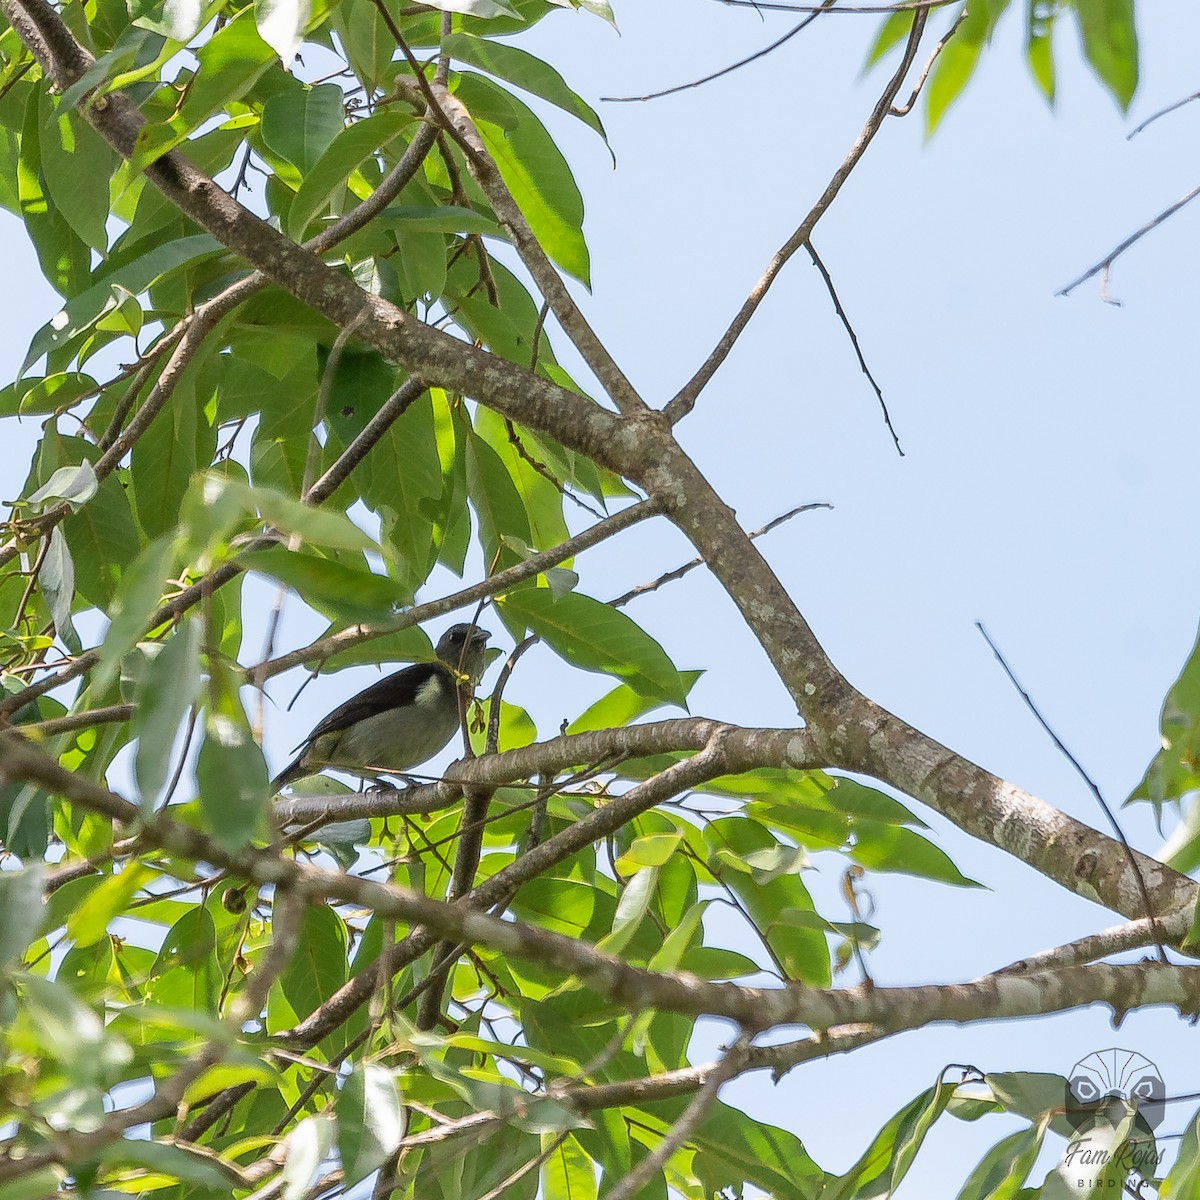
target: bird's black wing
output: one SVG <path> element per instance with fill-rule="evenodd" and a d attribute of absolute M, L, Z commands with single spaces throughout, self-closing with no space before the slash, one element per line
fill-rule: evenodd
<path fill-rule="evenodd" d="M 421 688 L 436 676 L 443 676 L 452 683 L 451 671 L 442 663 L 424 662 L 411 665 L 373 684 L 334 709 L 313 729 L 297 749 L 310 745 L 323 735 L 346 729 L 365 719 L 383 712 L 415 703 L 417 694 Z"/>

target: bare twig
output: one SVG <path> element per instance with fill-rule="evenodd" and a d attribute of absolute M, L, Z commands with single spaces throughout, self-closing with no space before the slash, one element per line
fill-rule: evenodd
<path fill-rule="evenodd" d="M 1164 948 L 1164 935 L 1158 924 L 1144 876 L 1132 848 L 1098 786 L 1041 713 L 1026 689 L 1022 686 L 1001 652 L 981 622 L 976 621 L 976 626 L 996 658 L 1011 683 L 1035 719 L 1086 785 L 1106 818 L 1115 836 L 1125 851 L 1129 865 L 1142 899 L 1146 918 L 1155 928 L 1154 938 L 1160 961 L 1165 964 L 1169 961 Z"/>
<path fill-rule="evenodd" d="M 1200 186 L 1197 186 L 1142 226 L 1111 250 L 1108 254 L 1071 282 L 1059 290 L 1056 295 L 1063 296 L 1068 295 L 1076 288 L 1089 279 L 1102 272 L 1106 273 L 1120 256 L 1142 238 L 1200 195 Z"/>
<path fill-rule="evenodd" d="M 934 64 L 945 46 L 961 26 L 968 14 L 968 8 L 964 5 L 955 21 L 944 35 L 936 43 L 918 77 L 908 101 L 902 106 L 893 106 L 888 113 L 892 116 L 903 117 L 909 114 L 914 106 L 932 70 Z"/>
<path fill-rule="evenodd" d="M 373 629 L 363 626 L 353 626 L 262 664 L 262 678 L 267 679 L 304 662 L 326 658 L 339 651 L 457 610 L 487 597 L 504 592 L 647 518 L 657 515 L 662 510 L 656 501 L 643 500 L 615 513 L 564 542 L 445 597 L 408 609 L 389 629 Z"/>
<path fill-rule="evenodd" d="M 699 556 L 647 583 L 639 585 L 609 602 L 614 607 L 622 607 L 634 599 L 657 590 L 665 584 L 676 581 L 698 567 L 705 565 L 704 558 Z M 760 528 L 749 533 L 747 537 L 751 540 L 759 538 L 800 513 L 820 509 L 832 509 L 833 505 L 826 502 L 818 502 L 798 506 L 775 518 Z"/>
<path fill-rule="evenodd" d="M 308 494 L 311 502 L 319 503 L 331 496 L 396 421 L 426 390 L 426 385 L 420 380 L 410 378 L 403 383 L 373 416 L 345 450 L 313 485 Z"/>
<path fill-rule="evenodd" d="M 809 240 L 816 224 L 829 207 L 882 125 L 915 58 L 927 17 L 926 7 L 917 10 L 901 62 L 893 74 L 846 158 L 835 172 L 823 193 L 797 228 L 777 252 L 731 323 L 701 367 L 666 406 L 664 412 L 673 425 L 691 411 L 699 395 L 728 355 L 776 278 L 795 252 Z M 837 7 L 826 10 L 837 13 Z"/>
<path fill-rule="evenodd" d="M 749 1040 L 743 1036 L 727 1051 L 699 1089 L 683 1113 L 671 1125 L 668 1131 L 654 1148 L 643 1158 L 607 1194 L 604 1200 L 630 1200 L 661 1171 L 668 1160 L 693 1134 L 717 1098 L 717 1093 L 723 1084 L 741 1072 L 746 1061 Z"/>
<path fill-rule="evenodd" d="M 886 426 L 892 437 L 898 455 L 903 457 L 904 453 L 894 427 L 881 389 L 866 363 L 856 332 L 851 324 L 838 295 L 832 277 L 811 241 L 805 244 L 811 260 L 821 275 L 839 318 L 850 340 L 862 371 L 876 393 Z"/>
<path fill-rule="evenodd" d="M 902 0 L 898 3 L 889 5 L 847 5 L 831 7 L 827 11 L 840 15 L 857 15 L 866 14 L 883 15 L 911 11 L 927 14 L 929 11 L 959 2 L 959 0 Z M 762 11 L 772 11 L 798 13 L 818 13 L 825 10 L 821 6 L 798 3 L 785 3 L 780 0 L 716 0 L 729 7 L 744 7 Z"/>
<path fill-rule="evenodd" d="M 1195 92 L 1157 111 L 1137 125 L 1127 136 L 1127 140 L 1131 140 L 1146 129 L 1150 125 L 1159 119 L 1187 105 L 1200 99 L 1200 92 Z"/>
<path fill-rule="evenodd" d="M 650 93 L 636 96 L 601 96 L 600 101 L 614 103 L 628 103 L 649 101 L 701 86 L 732 73 L 767 56 L 784 45 L 811 24 L 824 12 L 835 4 L 837 0 L 826 0 L 823 5 L 803 19 L 780 37 L 765 47 L 723 68 L 694 80 Z"/>

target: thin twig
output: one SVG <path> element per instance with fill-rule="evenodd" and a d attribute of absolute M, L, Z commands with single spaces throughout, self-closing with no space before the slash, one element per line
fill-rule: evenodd
<path fill-rule="evenodd" d="M 267 679 L 308 661 L 326 658 L 338 652 L 387 634 L 444 615 L 490 596 L 504 592 L 587 549 L 599 544 L 628 528 L 661 512 L 658 501 L 643 500 L 617 512 L 562 543 L 503 570 L 453 594 L 417 606 L 407 611 L 389 629 L 373 629 L 363 626 L 353 626 L 246 671 L 245 678 L 253 671 L 261 670 L 262 678 Z"/>
<path fill-rule="evenodd" d="M 831 275 L 810 240 L 806 244 L 806 248 L 813 263 L 821 275 L 839 318 L 850 340 L 862 371 L 876 393 L 886 426 L 892 437 L 898 455 L 904 457 L 904 452 L 893 424 L 881 389 L 866 363 L 858 338 L 838 295 Z"/>
<path fill-rule="evenodd" d="M 1058 291 L 1055 295 L 1062 296 L 1069 295 L 1073 290 L 1089 279 L 1102 272 L 1107 272 L 1117 258 L 1143 237 L 1200 195 L 1200 186 L 1197 186 L 1145 224 L 1115 247 L 1104 257 L 1077 278 Z"/>
<path fill-rule="evenodd" d="M 705 361 L 693 376 L 666 406 L 664 411 L 672 425 L 690 412 L 701 392 L 727 357 L 774 281 L 795 252 L 811 238 L 814 227 L 833 201 L 882 125 L 915 58 L 927 18 L 926 6 L 917 9 L 902 59 L 875 105 L 870 116 L 843 162 L 834 173 L 823 193 L 797 228 L 772 258 L 765 271 Z M 826 11 L 837 12 L 837 7 Z"/>
<path fill-rule="evenodd" d="M 379 409 L 337 459 L 312 486 L 307 496 L 310 502 L 319 503 L 331 496 L 388 430 L 426 390 L 425 382 L 411 377 L 403 383 Z"/>
<path fill-rule="evenodd" d="M 821 14 L 835 4 L 837 0 L 826 0 L 822 6 L 807 16 L 780 37 L 765 47 L 723 68 L 694 80 L 650 93 L 636 96 L 600 96 L 601 102 L 618 103 L 628 103 L 649 101 L 701 86 L 732 73 L 767 56 L 781 47 L 815 21 Z"/>
<path fill-rule="evenodd" d="M 679 579 L 706 562 L 701 555 L 686 563 L 658 577 L 653 581 L 639 585 L 609 602 L 612 607 L 621 607 L 634 599 L 657 590 L 664 585 Z M 773 530 L 781 524 L 801 513 L 818 509 L 833 509 L 833 504 L 826 502 L 816 502 L 798 506 L 775 518 L 763 526 L 747 535 L 750 540 L 754 540 Z"/>
<path fill-rule="evenodd" d="M 968 14 L 968 10 L 965 4 L 953 24 L 934 46 L 916 82 L 908 101 L 902 106 L 893 106 L 889 111 L 889 115 L 897 117 L 907 116 L 912 110 L 928 78 L 937 59 L 946 45 L 964 22 Z"/>
<path fill-rule="evenodd" d="M 925 14 L 932 10 L 959 2 L 959 0 L 905 0 L 899 3 L 888 5 L 865 5 L 832 7 L 827 11 L 840 15 L 859 15 L 863 14 L 886 15 L 909 11 Z M 795 13 L 818 13 L 825 10 L 820 6 L 794 3 L 784 3 L 779 0 L 716 0 L 729 7 L 744 7 L 762 11 L 773 11 Z"/>
<path fill-rule="evenodd" d="M 604 1200 L 630 1200 L 658 1175 L 672 1155 L 691 1137 L 717 1098 L 717 1093 L 723 1084 L 741 1072 L 745 1064 L 750 1041 L 744 1034 L 726 1053 L 709 1075 L 685 1110 L 674 1122 L 658 1144 L 643 1158 L 607 1194 Z"/>
<path fill-rule="evenodd" d="M 598 519 L 603 519 L 604 513 L 587 503 L 570 491 L 562 481 L 558 479 L 546 465 L 532 455 L 525 446 L 513 422 L 507 418 L 503 418 L 509 442 L 513 447 L 519 458 L 527 464 L 532 470 L 550 483 L 559 494 Z"/>
<path fill-rule="evenodd" d="M 1142 899 L 1146 917 L 1154 927 L 1154 938 L 1160 961 L 1166 964 L 1170 963 L 1164 948 L 1164 937 L 1151 903 L 1145 880 L 1132 848 L 1098 786 L 1043 716 L 1027 691 L 1020 683 L 1001 652 L 981 622 L 977 621 L 976 626 L 1024 703 L 1056 747 L 1071 765 L 1090 791 L 1125 851 Z"/>
<path fill-rule="evenodd" d="M 1136 126 L 1127 136 L 1127 140 L 1131 140 L 1146 129 L 1150 125 L 1159 119 L 1195 101 L 1200 100 L 1200 92 L 1195 92 L 1157 111 Z"/>

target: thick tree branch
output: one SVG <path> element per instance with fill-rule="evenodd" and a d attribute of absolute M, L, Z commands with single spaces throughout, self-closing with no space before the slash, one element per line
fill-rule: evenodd
<path fill-rule="evenodd" d="M 706 759 L 712 778 L 765 766 L 813 769 L 821 765 L 813 756 L 813 746 L 805 730 L 744 728 L 697 716 L 566 735 L 516 749 L 464 759 L 451 764 L 442 780 L 430 784 L 352 794 L 288 797 L 274 803 L 275 819 L 282 825 L 297 825 L 333 815 L 339 820 L 380 818 L 402 814 L 415 815 L 442 810 L 460 799 L 464 788 L 493 788 L 539 776 L 548 777 L 586 765 L 674 752 L 702 751 L 721 738 L 721 752 Z M 688 787 L 702 781 L 689 777 Z"/>
<path fill-rule="evenodd" d="M 501 920 L 469 907 L 437 901 L 412 890 L 284 860 L 268 852 L 249 849 L 231 855 L 202 833 L 159 814 L 143 825 L 147 841 L 172 854 L 203 860 L 257 884 L 281 887 L 299 897 L 355 903 L 386 918 L 424 927 L 443 938 L 480 945 L 530 961 L 555 962 L 606 1000 L 634 1012 L 648 1009 L 729 1019 L 750 1033 L 784 1024 L 804 1024 L 818 1031 L 861 1022 L 886 1030 L 913 1029 L 941 1020 L 958 1023 L 1046 1014 L 1098 1003 L 1108 1004 L 1118 1013 L 1153 1004 L 1174 1005 L 1183 1016 L 1200 1013 L 1200 968 L 1157 963 L 1095 964 L 1020 974 L 996 974 L 957 984 L 880 988 L 865 984 L 849 989 L 822 989 L 793 984 L 771 989 L 702 980 L 687 974 L 666 974 L 635 967 L 569 937 L 518 922 Z M 131 825 L 138 819 L 139 808 L 92 781 L 71 773 L 12 735 L 0 736 L 0 772 L 5 778 L 37 782 L 86 809 Z"/>

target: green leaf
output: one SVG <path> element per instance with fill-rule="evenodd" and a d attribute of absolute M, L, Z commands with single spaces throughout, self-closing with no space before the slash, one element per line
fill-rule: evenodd
<path fill-rule="evenodd" d="M 210 687 L 214 694 L 205 715 L 204 736 L 197 759 L 196 774 L 201 808 L 209 831 L 221 846 L 230 851 L 241 850 L 252 838 L 266 833 L 266 805 L 270 792 L 268 771 L 261 750 L 255 743 L 234 683 L 216 664 L 210 664 Z"/>
<path fill-rule="evenodd" d="M 715 1196 L 727 1187 L 732 1194 L 745 1194 L 744 1181 L 777 1200 L 811 1200 L 818 1195 L 825 1199 L 824 1185 L 828 1179 L 808 1154 L 799 1138 L 790 1132 L 763 1121 L 758 1121 L 719 1101 L 707 1113 L 690 1140 L 699 1150 L 695 1162 L 695 1171 L 703 1182 L 705 1195 Z"/>
<path fill-rule="evenodd" d="M 798 874 L 789 874 L 761 883 L 736 865 L 754 853 L 770 849 L 779 844 L 765 827 L 745 817 L 731 816 L 711 821 L 704 830 L 704 842 L 710 848 L 710 867 L 737 895 L 750 918 L 788 977 L 813 986 L 828 986 L 831 978 L 829 951 L 823 931 L 803 927 L 787 918 L 792 911 L 813 912 L 814 904 L 808 891 Z"/>
<path fill-rule="evenodd" d="M 92 676 L 92 691 L 102 692 L 115 677 L 121 660 L 147 631 L 147 625 L 159 606 L 167 580 L 171 576 L 174 560 L 169 537 L 163 537 L 149 544 L 130 565 L 121 579 L 109 611 L 110 624 L 101 647 L 99 660 Z"/>
<path fill-rule="evenodd" d="M 542 1166 L 540 1195 L 546 1200 L 595 1200 L 598 1194 L 595 1165 L 573 1136 L 568 1136 L 562 1141 L 559 1134 L 547 1132 L 541 1135 L 543 1151 L 549 1152 Z"/>
<path fill-rule="evenodd" d="M 589 255 L 582 231 L 584 203 L 567 162 L 538 118 L 525 104 L 484 77 L 464 72 L 459 78 L 456 94 L 470 110 L 486 147 L 495 160 L 502 177 L 549 257 L 567 272 L 590 287 Z"/>
<path fill-rule="evenodd" d="M 79 507 L 94 496 L 98 488 L 98 481 L 91 463 L 86 460 L 79 464 L 58 468 L 46 483 L 39 488 L 28 498 L 27 503 L 32 507 L 40 507 L 49 502 L 66 501 L 74 507 Z"/>
<path fill-rule="evenodd" d="M 303 36 L 312 14 L 312 0 L 255 0 L 254 7 L 256 25 L 262 40 L 278 54 L 285 69 L 290 66 L 303 40 Z"/>
<path fill-rule="evenodd" d="M 117 1072 L 129 1062 L 131 1055 L 128 1045 L 119 1038 L 107 1034 L 100 1017 L 62 985 L 24 973 L 17 980 L 23 1018 L 36 1033 L 37 1042 L 71 1079 L 81 1084 L 92 1085 L 112 1080 Z"/>
<path fill-rule="evenodd" d="M 393 142 L 412 123 L 413 118 L 407 114 L 390 110 L 382 110 L 341 130 L 314 163 L 304 171 L 304 178 L 288 212 L 287 231 L 293 239 L 300 240 L 312 219 L 360 165 Z"/>
<path fill-rule="evenodd" d="M 478 534 L 483 550 L 485 567 L 490 573 L 516 564 L 524 557 L 513 548 L 514 541 L 528 545 L 532 537 L 524 504 L 514 482 L 498 453 L 485 441 L 471 430 L 465 441 L 467 489 L 478 523 Z"/>
<path fill-rule="evenodd" d="M 282 91 L 270 98 L 263 109 L 260 130 L 264 142 L 269 149 L 294 166 L 304 175 L 309 172 L 345 128 L 344 92 L 335 84 L 323 84 L 316 87 Z"/>
<path fill-rule="evenodd" d="M 45 1167 L 0 1185 L 0 1200 L 45 1200 L 46 1197 L 58 1194 L 66 1176 L 65 1169 Z"/>
<path fill-rule="evenodd" d="M 141 28 L 153 32 L 185 46 L 198 33 L 207 19 L 203 0 L 161 0 L 161 3 L 131 5 L 135 24 Z"/>
<path fill-rule="evenodd" d="M 49 533 L 49 543 L 38 578 L 39 584 L 54 622 L 56 634 L 73 653 L 80 653 L 83 648 L 72 622 L 71 609 L 75 591 L 74 567 L 66 540 L 60 528 L 56 526 Z"/>
<path fill-rule="evenodd" d="M 313 507 L 275 489 L 248 485 L 227 476 L 209 473 L 203 481 L 205 503 L 211 505 L 221 504 L 221 492 L 236 496 L 246 513 L 260 513 L 263 521 L 280 531 L 314 545 L 340 550 L 361 551 L 378 551 L 378 544 L 346 515 L 332 510 Z"/>
<path fill-rule="evenodd" d="M 1017 1072 L 988 1072 L 986 1082 L 995 1101 L 1008 1111 L 1036 1123 L 1049 1114 L 1052 1118 L 1050 1129 L 1068 1139 L 1074 1134 L 1076 1127 L 1066 1116 L 1064 1111 L 1070 1091 L 1069 1082 L 1062 1076 L 1044 1072 L 1021 1071 Z"/>
<path fill-rule="evenodd" d="M 525 51 L 510 44 L 455 32 L 442 43 L 442 49 L 452 57 L 506 81 L 545 100 L 582 121 L 607 142 L 607 136 L 599 117 L 591 107 L 569 87 L 553 67 Z"/>
<path fill-rule="evenodd" d="M 682 838 L 682 832 L 664 834 L 655 834 L 638 837 L 616 861 L 616 869 L 621 875 L 628 876 L 647 867 L 656 867 L 664 864 L 672 857 Z"/>
<path fill-rule="evenodd" d="M 1182 1136 L 1175 1162 L 1168 1173 L 1158 1194 L 1164 1200 L 1185 1200 L 1196 1195 L 1200 1188 L 1200 1110 L 1190 1120 Z"/>
<path fill-rule="evenodd" d="M 0 913 L 5 914 L 0 924 L 0 973 L 5 972 L 10 965 L 19 963 L 29 943 L 35 938 L 42 920 L 44 907 L 42 892 L 45 872 L 40 864 L 34 864 L 19 870 L 0 871 Z"/>
<path fill-rule="evenodd" d="M 626 685 L 620 684 L 587 709 L 567 727 L 566 733 L 580 733 L 598 729 L 620 727 L 628 725 L 647 713 L 660 707 L 663 702 L 655 698 L 645 696 Z M 691 689 L 703 673 L 702 671 L 681 671 L 679 676 L 686 694 L 690 694 Z"/>
<path fill-rule="evenodd" d="M 245 569 L 264 573 L 294 589 L 305 602 L 332 620 L 370 625 L 385 624 L 393 617 L 396 605 L 403 599 L 395 582 L 386 576 L 374 574 L 364 567 L 356 568 L 334 560 L 277 547 L 243 553 L 238 560 Z"/>
<path fill-rule="evenodd" d="M 406 1115 L 393 1073 L 383 1066 L 356 1064 L 335 1098 L 334 1109 L 337 1120 L 337 1142 L 347 1187 L 352 1186 L 382 1165 L 397 1148 L 404 1136 L 407 1124 Z"/>
<path fill-rule="evenodd" d="M 50 97 L 44 94 L 39 112 L 43 128 L 40 137 L 41 162 L 47 188 L 56 209 L 84 242 L 102 252 L 108 250 L 109 182 L 118 161 L 115 153 L 78 113 L 59 105 L 57 111 Z"/>
<path fill-rule="evenodd" d="M 1123 111 L 1127 110 L 1138 85 L 1139 49 L 1135 25 L 1133 0 L 1075 0 L 1074 9 L 1079 24 L 1085 58 L 1113 96 Z"/>
<path fill-rule="evenodd" d="M 102 1168 L 108 1171 L 145 1171 L 154 1176 L 164 1176 L 195 1187 L 229 1189 L 237 1186 L 240 1175 L 230 1168 L 225 1168 L 220 1159 L 203 1155 L 176 1143 L 123 1138 L 110 1143 L 100 1152 L 99 1161 Z"/>
<path fill-rule="evenodd" d="M 939 1080 L 938 1084 L 922 1093 L 892 1117 L 874 1138 L 870 1146 L 850 1171 L 832 1183 L 822 1195 L 823 1200 L 848 1200 L 860 1196 L 890 1195 L 905 1174 L 931 1125 L 944 1110 L 954 1090 L 954 1085 Z"/>
<path fill-rule="evenodd" d="M 346 930 L 344 922 L 332 909 L 322 906 L 308 906 L 304 912 L 303 927 L 297 951 L 289 961 L 280 978 L 280 989 L 295 1013 L 307 1016 L 347 981 Z"/>
<path fill-rule="evenodd" d="M 865 819 L 856 819 L 853 826 L 855 840 L 850 852 L 854 860 L 871 869 L 899 872 L 964 887 L 981 887 L 979 883 L 964 876 L 946 854 L 920 834 L 912 830 Z"/>
<path fill-rule="evenodd" d="M 943 47 L 936 61 L 926 86 L 925 123 L 926 135 L 932 134 L 953 102 L 962 92 L 976 68 L 983 46 L 982 32 L 986 18 L 987 2 L 981 5 L 972 5 L 957 31 Z"/>
<path fill-rule="evenodd" d="M 259 35 L 252 11 L 244 10 L 197 49 L 198 68 L 191 78 L 181 105 L 168 122 L 146 124 L 138 133 L 129 167 L 134 171 L 141 171 L 168 150 L 184 141 L 190 132 L 198 128 L 218 112 L 225 110 L 249 91 L 274 61 L 277 52 Z"/>
<path fill-rule="evenodd" d="M 570 534 L 563 515 L 563 489 L 548 478 L 549 469 L 532 455 L 524 441 L 524 432 L 519 427 L 507 425 L 504 420 L 489 410 L 481 409 L 475 416 L 475 430 L 493 449 L 503 465 L 519 496 L 526 515 L 532 548 L 536 550 L 548 549 L 567 540 Z M 551 586 L 550 591 L 557 596 L 562 589 Z"/>
<path fill-rule="evenodd" d="M 632 940 L 648 910 L 654 894 L 658 879 L 658 870 L 651 866 L 636 872 L 622 891 L 614 916 L 611 931 L 599 940 L 595 948 L 601 952 L 620 955 Z"/>
<path fill-rule="evenodd" d="M 548 589 L 524 588 L 508 594 L 498 602 L 506 615 L 514 617 L 536 633 L 567 662 L 586 670 L 612 674 L 623 680 L 636 691 L 682 707 L 686 706 L 686 689 L 680 675 L 658 643 L 620 611 L 578 592 L 571 592 L 556 600 Z"/>
<path fill-rule="evenodd" d="M 90 946 L 105 935 L 109 923 L 118 916 L 123 915 L 131 900 L 138 890 L 157 877 L 157 873 L 141 863 L 131 862 L 116 874 L 108 876 L 101 885 L 93 890 L 67 920 L 67 934 L 78 947 Z"/>
<path fill-rule="evenodd" d="M 335 1132 L 333 1119 L 323 1116 L 315 1116 L 306 1118 L 293 1128 L 286 1138 L 287 1152 L 284 1168 L 279 1178 L 282 1184 L 281 1195 L 284 1200 L 299 1200 L 307 1194 L 309 1185 L 333 1144 Z"/>
<path fill-rule="evenodd" d="M 1200 633 L 1181 671 L 1164 698 L 1160 716 L 1160 748 L 1148 766 L 1142 779 L 1129 797 L 1129 802 L 1148 799 L 1159 811 L 1167 801 L 1177 799 L 1200 788 Z"/>
<path fill-rule="evenodd" d="M 903 10 L 889 14 L 882 23 L 874 41 L 868 52 L 864 65 L 864 69 L 874 66 L 886 55 L 888 51 L 908 37 L 915 14 L 913 10 Z"/>
<path fill-rule="evenodd" d="M 312 658 L 303 664 L 307 670 L 318 670 L 323 674 L 332 673 L 354 665 L 368 664 L 377 666 L 383 663 L 432 661 L 434 657 L 433 646 L 428 636 L 418 626 L 410 626 L 337 651 L 323 659 Z M 339 627 L 331 624 L 318 636 L 322 638 L 337 633 Z"/>
<path fill-rule="evenodd" d="M 333 13 L 332 26 L 345 50 L 352 68 L 369 92 L 385 84 L 397 48 L 395 39 L 372 0 L 342 0 Z"/>
<path fill-rule="evenodd" d="M 462 14 L 476 18 L 489 19 L 497 17 L 515 17 L 519 15 L 503 0 L 428 0 L 430 7 L 446 12 Z"/>
<path fill-rule="evenodd" d="M 1052 36 L 1058 11 L 1057 5 L 1043 0 L 1026 0 L 1026 40 L 1025 47 L 1026 59 L 1033 77 L 1049 103 L 1053 105 L 1056 93 L 1056 76 L 1053 58 Z"/>
<path fill-rule="evenodd" d="M 1018 1131 L 1002 1139 L 986 1153 L 971 1173 L 958 1194 L 957 1200 L 1014 1200 L 1027 1178 L 1040 1151 L 1045 1132 L 1045 1125 L 1037 1124 Z"/>
<path fill-rule="evenodd" d="M 172 749 L 184 718 L 199 692 L 201 680 L 199 658 L 202 641 L 200 621 L 193 616 L 184 620 L 144 671 L 138 688 L 130 734 L 137 739 L 134 772 L 142 808 L 147 815 L 153 810 L 154 802 L 166 780 Z"/>
<path fill-rule="evenodd" d="M 88 286 L 91 276 L 91 252 L 87 244 L 71 227 L 54 202 L 43 177 L 40 151 L 41 125 L 39 106 L 40 88 L 31 90 L 26 107 L 16 174 L 17 192 L 21 214 L 44 276 L 61 296 L 76 296 Z"/>
<path fill-rule="evenodd" d="M 134 505 L 143 530 L 150 538 L 174 532 L 183 500 L 198 466 L 198 435 L 202 424 L 207 432 L 207 424 L 198 413 L 195 375 L 190 369 L 179 382 L 167 404 L 134 445 L 131 455 L 130 475 Z"/>
<path fill-rule="evenodd" d="M 90 375 L 74 372 L 64 372 L 44 377 L 26 377 L 0 390 L 0 416 L 49 414 L 69 407 L 80 398 L 98 391 L 96 382 Z"/>
<path fill-rule="evenodd" d="M 501 231 L 495 220 L 470 209 L 447 205 L 438 207 L 404 206 L 388 207 L 381 216 L 380 220 L 393 226 L 398 233 L 430 232 L 480 234 L 498 236 Z"/>
<path fill-rule="evenodd" d="M 105 314 L 114 309 L 128 296 L 140 295 L 167 274 L 185 265 L 195 266 L 202 255 L 224 252 L 220 244 L 207 234 L 196 234 L 155 246 L 139 257 L 120 266 L 69 301 L 61 312 L 34 335 L 18 375 L 23 376 L 27 368 L 43 355 L 66 345 L 76 336 L 90 328 Z"/>

